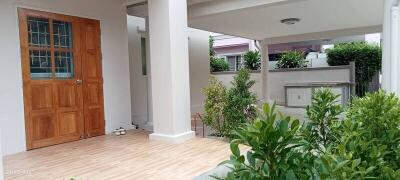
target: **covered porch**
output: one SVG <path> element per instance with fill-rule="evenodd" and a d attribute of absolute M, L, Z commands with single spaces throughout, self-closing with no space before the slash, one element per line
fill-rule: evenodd
<path fill-rule="evenodd" d="M 400 47 L 400 19 L 399 2 L 395 0 L 351 0 L 270 0 L 266 1 L 252 0 L 126 0 L 110 2 L 105 0 L 69 1 L 65 0 L 58 2 L 47 0 L 9 0 L 0 3 L 0 16 L 8 26 L 0 29 L 0 33 L 4 36 L 0 44 L 0 52 L 5 55 L 0 81 L 8 86 L 1 89 L 0 115 L 1 123 L 0 147 L 3 151 L 4 170 L 6 179 L 66 179 L 70 178 L 95 179 L 191 179 L 217 166 L 220 162 L 229 158 L 229 144 L 215 139 L 196 138 L 191 126 L 191 114 L 201 111 L 203 96 L 201 90 L 207 83 L 209 72 L 208 52 L 203 50 L 207 48 L 208 42 L 202 38 L 200 48 L 196 49 L 197 44 L 190 45 L 191 41 L 197 37 L 191 37 L 189 27 L 199 30 L 217 32 L 257 40 L 262 54 L 261 82 L 262 102 L 270 102 L 268 83 L 269 79 L 268 66 L 268 44 L 315 40 L 370 33 L 383 33 L 383 48 L 382 89 L 400 95 L 399 71 Z M 104 110 L 105 131 L 107 135 L 30 151 L 26 151 L 26 137 L 24 115 L 20 55 L 16 7 L 22 7 L 96 19 L 100 21 L 102 62 L 104 81 Z M 133 73 L 142 68 L 130 65 L 129 33 L 126 15 L 133 15 L 144 19 L 144 29 L 137 28 L 138 32 L 143 33 L 147 43 L 146 75 L 138 77 Z M 132 130 L 125 136 L 116 137 L 111 134 L 115 128 L 122 127 L 133 130 L 132 121 L 136 106 L 145 111 L 146 123 L 150 131 Z M 145 93 L 134 96 L 131 91 L 137 81 L 135 77 L 146 84 Z M 289 26 L 280 22 L 286 18 L 298 18 L 300 23 Z M 131 100 L 140 97 L 147 103 L 135 106 Z M 201 57 L 202 61 L 191 62 L 191 55 Z"/>

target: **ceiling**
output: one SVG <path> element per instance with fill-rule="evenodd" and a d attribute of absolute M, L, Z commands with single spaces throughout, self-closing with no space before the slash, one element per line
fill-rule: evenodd
<path fill-rule="evenodd" d="M 191 5 L 202 3 L 211 1 L 213 0 L 187 0 L 187 4 L 190 6 Z"/>
<path fill-rule="evenodd" d="M 321 32 L 366 27 L 381 26 L 383 19 L 383 0 L 244 0 L 188 0 L 188 15 L 189 19 L 188 22 L 190 27 L 219 33 L 259 40 L 269 38 L 298 35 L 317 32 Z M 286 18 L 301 18 L 300 22 L 293 25 L 285 25 L 279 21 Z M 143 7 L 136 7 L 136 11 L 132 8 L 128 9 L 128 14 L 137 15 L 138 9 L 142 9 L 142 16 L 147 14 L 147 8 L 145 4 Z"/>

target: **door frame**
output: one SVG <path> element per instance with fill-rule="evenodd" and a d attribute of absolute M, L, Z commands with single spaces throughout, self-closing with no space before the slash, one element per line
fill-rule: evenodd
<path fill-rule="evenodd" d="M 42 18 L 71 22 L 72 21 L 76 24 L 82 25 L 85 21 L 92 22 L 97 22 L 99 26 L 99 20 L 95 20 L 68 15 L 25 8 L 21 7 L 18 7 L 18 20 L 19 30 L 20 46 L 22 75 L 23 89 L 24 111 L 26 146 L 27 150 L 63 143 L 65 142 L 56 142 L 50 145 L 38 146 L 40 147 L 33 146 L 33 128 L 31 112 L 31 106 L 30 91 L 26 89 L 27 83 L 31 81 L 29 65 L 27 61 L 29 58 L 29 51 L 28 36 L 26 33 L 28 30 L 26 24 L 27 23 L 26 16 L 32 16 Z M 85 103 L 87 92 L 85 81 L 82 84 L 80 88 L 80 98 L 81 98 L 79 127 L 78 127 L 80 136 L 78 139 L 74 138 L 64 141 L 67 142 L 106 134 L 105 133 L 104 116 L 104 101 L 101 60 L 101 46 L 100 33 L 99 36 L 99 42 L 98 47 L 99 52 L 98 60 L 100 65 L 99 74 L 101 78 L 101 95 L 100 93 L 102 119 L 99 120 L 103 123 L 102 129 L 95 134 L 90 136 L 88 136 L 86 125 Z M 86 66 L 83 61 L 84 56 L 81 47 L 83 42 L 81 39 L 83 33 L 79 33 L 83 28 L 77 27 L 79 34 L 75 34 L 76 30 L 72 29 L 73 35 L 73 52 L 77 51 L 81 53 L 77 56 L 74 52 L 74 63 L 79 60 L 80 67 L 74 69 L 81 72 L 79 72 L 79 78 L 74 74 L 74 79 L 86 80 L 85 79 L 84 67 Z M 52 81 L 56 79 L 54 69 L 52 72 L 52 77 L 46 81 Z M 54 61 L 54 54 L 51 54 L 52 70 L 55 66 Z M 50 41 L 53 40 L 52 34 L 50 34 Z M 55 101 L 53 96 L 51 101 Z M 42 80 L 33 80 L 37 82 Z M 52 50 L 53 46 L 49 46 Z M 75 49 L 77 45 L 79 49 Z M 58 114 L 54 114 L 56 117 Z"/>

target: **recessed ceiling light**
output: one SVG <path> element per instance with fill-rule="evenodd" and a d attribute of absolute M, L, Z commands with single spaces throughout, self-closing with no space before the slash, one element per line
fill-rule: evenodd
<path fill-rule="evenodd" d="M 300 20 L 299 18 L 285 18 L 287 19 L 283 19 L 282 18 L 281 23 L 288 25 L 292 25 L 301 21 Z"/>

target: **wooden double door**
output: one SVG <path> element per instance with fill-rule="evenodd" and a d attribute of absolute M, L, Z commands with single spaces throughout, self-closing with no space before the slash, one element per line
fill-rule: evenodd
<path fill-rule="evenodd" d="M 104 134 L 104 119 L 103 86 L 100 43 L 100 21 L 52 13 L 18 8 L 20 35 L 22 73 L 23 79 L 25 120 L 27 144 L 27 150 L 87 138 Z"/>

